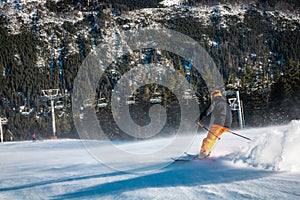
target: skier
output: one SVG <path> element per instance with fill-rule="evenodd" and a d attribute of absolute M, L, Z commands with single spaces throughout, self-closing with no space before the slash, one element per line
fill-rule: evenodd
<path fill-rule="evenodd" d="M 199 120 L 197 123 L 197 125 L 202 127 L 203 126 L 200 122 L 202 119 L 212 113 L 214 119 L 206 138 L 204 138 L 202 144 L 198 158 L 201 159 L 205 158 L 209 156 L 214 146 L 217 139 L 220 139 L 220 136 L 230 128 L 232 122 L 232 118 L 231 109 L 228 104 L 225 97 L 223 97 L 221 91 L 219 90 L 215 90 L 211 92 L 211 105 L 200 115 Z"/>
<path fill-rule="evenodd" d="M 33 142 L 36 141 L 36 136 L 34 132 L 32 135 L 32 140 Z"/>

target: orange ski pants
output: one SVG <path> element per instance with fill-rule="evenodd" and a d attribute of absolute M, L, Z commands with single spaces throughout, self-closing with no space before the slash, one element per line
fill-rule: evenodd
<path fill-rule="evenodd" d="M 211 128 L 210 126 L 210 131 L 208 132 L 207 137 L 203 139 L 202 145 L 200 151 L 200 152 L 204 152 L 207 151 L 211 152 L 214 146 L 217 139 L 220 138 L 221 135 L 229 129 L 226 127 L 215 124 L 212 124 Z"/>

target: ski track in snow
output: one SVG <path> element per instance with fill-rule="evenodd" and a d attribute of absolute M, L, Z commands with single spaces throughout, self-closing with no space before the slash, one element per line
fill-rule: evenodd
<path fill-rule="evenodd" d="M 297 153 L 300 147 L 300 121 L 293 121 L 287 125 L 239 131 L 239 133 L 251 137 L 252 141 L 247 141 L 228 133 L 224 134 L 212 153 L 212 158 L 202 161 L 176 162 L 153 171 L 141 173 L 131 173 L 114 170 L 94 159 L 85 149 L 80 140 L 69 140 L 65 139 L 52 141 L 22 142 L 15 142 L 0 144 L 0 199 L 105 199 L 284 199 L 300 199 L 300 163 Z M 206 132 L 202 132 L 197 136 L 190 149 L 190 153 L 196 153 Z M 158 145 L 167 138 L 148 141 L 148 145 Z M 140 147 L 141 149 L 147 147 L 147 142 L 134 144 L 134 148 Z M 125 148 L 131 149 L 130 143 L 117 142 Z M 134 167 L 136 163 L 129 161 L 126 165 Z"/>

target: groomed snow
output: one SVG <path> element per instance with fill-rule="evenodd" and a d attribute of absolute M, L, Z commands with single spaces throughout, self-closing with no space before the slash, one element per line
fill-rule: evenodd
<path fill-rule="evenodd" d="M 298 154 L 300 146 L 300 121 L 293 121 L 287 125 L 255 129 L 237 130 L 237 132 L 253 139 L 251 142 L 228 133 L 225 133 L 217 144 L 209 160 L 199 161 L 170 163 L 170 158 L 158 162 L 154 157 L 151 164 L 159 166 L 164 162 L 169 164 L 153 171 L 140 173 L 131 173 L 115 170 L 96 160 L 86 150 L 80 140 L 73 140 L 67 139 L 31 142 L 32 141 L 0 143 L 0 199 L 101 199 L 242 199 L 300 199 L 300 163 Z M 121 149 L 130 151 L 158 146 L 166 142 L 167 138 L 138 142 L 115 142 Z M 190 153 L 196 153 L 206 132 L 200 132 L 196 137 L 189 150 Z M 122 163 L 130 168 L 138 166 L 133 160 Z M 104 151 L 108 142 L 98 141 L 89 141 L 103 147 Z M 193 135 L 180 136 L 183 140 L 193 138 Z M 112 155 L 117 160 L 119 155 Z"/>

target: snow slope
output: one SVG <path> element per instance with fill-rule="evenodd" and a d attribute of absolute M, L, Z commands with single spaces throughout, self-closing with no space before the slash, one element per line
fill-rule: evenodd
<path fill-rule="evenodd" d="M 70 140 L 40 141 L 35 142 L 27 141 L 0 144 L 0 199 L 110 199 L 300 199 L 300 163 L 297 153 L 300 148 L 300 121 L 292 121 L 289 125 L 239 131 L 237 132 L 253 139 L 251 142 L 228 133 L 227 132 L 217 144 L 209 160 L 199 161 L 170 163 L 170 159 L 165 158 L 159 161 L 154 157 L 151 164 L 161 166 L 163 162 L 165 167 L 158 167 L 154 170 L 141 173 L 131 173 L 115 170 L 94 159 L 86 150 L 81 141 L 77 140 Z M 114 144 L 126 150 L 151 148 L 167 141 L 168 137 L 140 142 L 117 142 Z M 197 152 L 205 133 L 203 132 L 197 135 L 188 152 Z M 133 160 L 122 163 L 131 169 L 138 165 Z M 193 135 L 180 136 L 183 140 L 193 138 Z M 97 141 L 105 150 L 106 142 Z M 112 155 L 117 160 L 119 155 Z"/>

